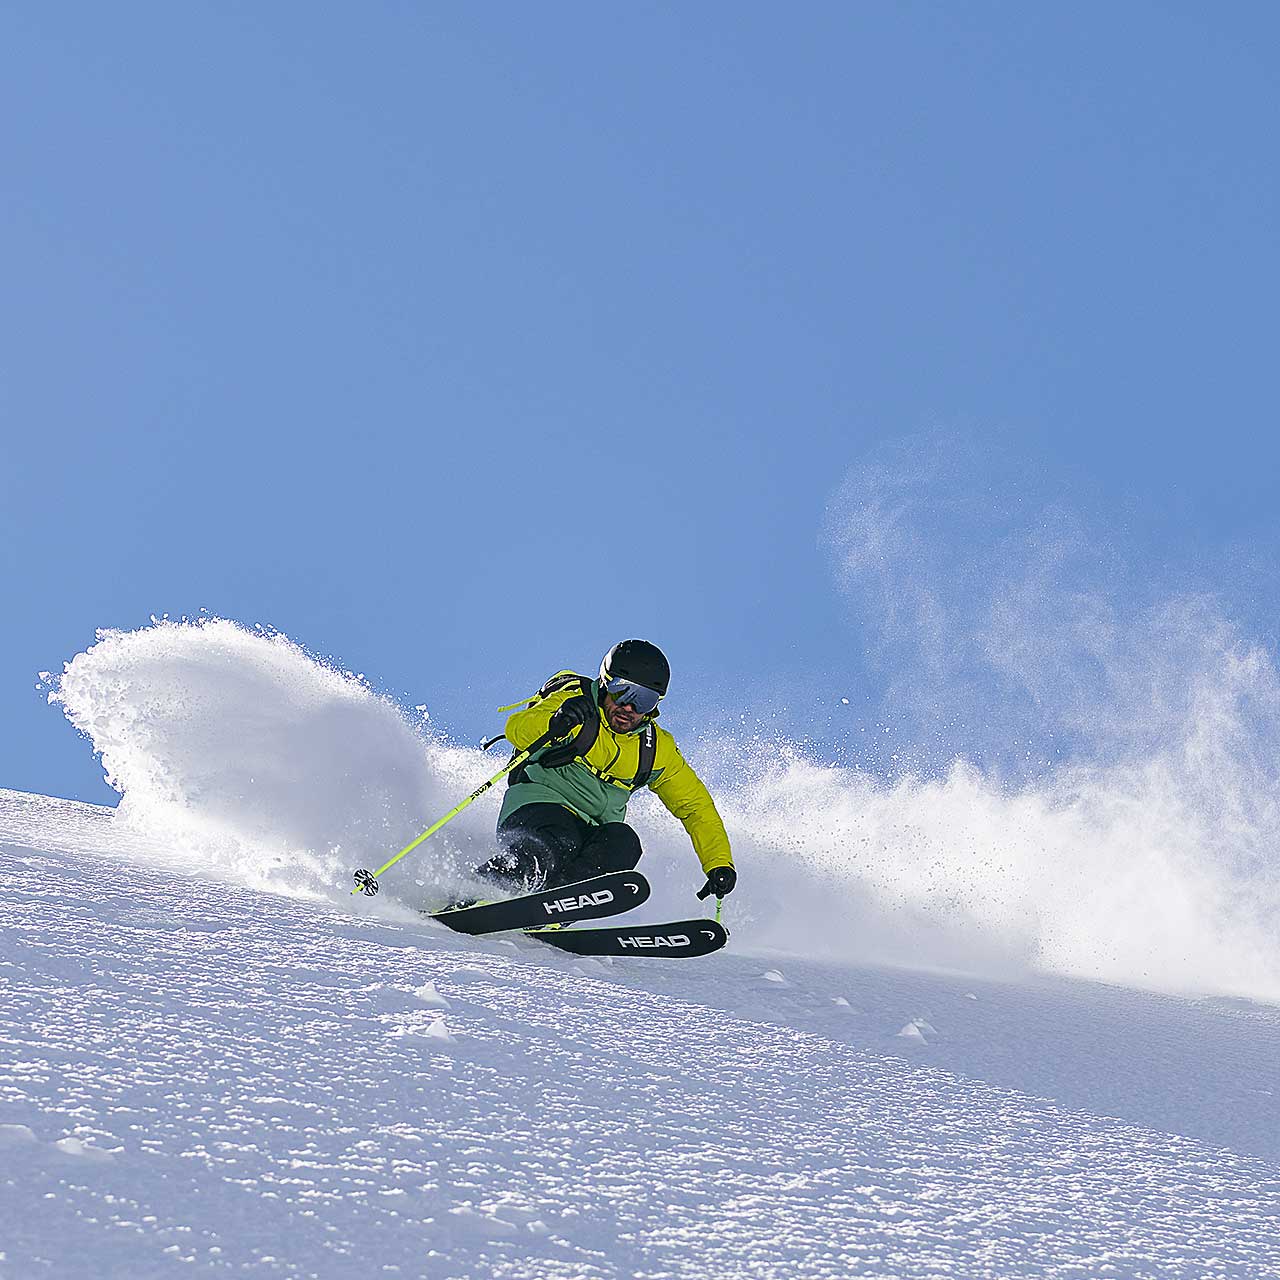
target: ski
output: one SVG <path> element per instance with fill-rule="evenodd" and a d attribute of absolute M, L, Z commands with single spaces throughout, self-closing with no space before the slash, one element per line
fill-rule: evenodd
<path fill-rule="evenodd" d="M 659 924 L 631 926 L 621 925 L 583 929 L 538 928 L 525 930 L 526 935 L 560 949 L 582 955 L 601 956 L 627 956 L 638 955 L 655 957 L 688 958 L 706 955 L 723 948 L 729 935 L 722 925 L 712 919 L 693 919 Z"/>
<path fill-rule="evenodd" d="M 643 903 L 650 896 L 650 887 L 644 875 L 636 871 L 610 873 L 517 897 L 423 913 L 457 932 L 475 935 L 512 930 L 527 930 L 546 925 L 593 919 L 621 913 Z"/>

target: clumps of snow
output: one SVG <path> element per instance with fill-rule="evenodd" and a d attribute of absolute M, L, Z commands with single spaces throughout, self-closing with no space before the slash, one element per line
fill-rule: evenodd
<path fill-rule="evenodd" d="M 75 1136 L 67 1136 L 53 1143 L 53 1148 L 64 1155 L 90 1162 L 104 1163 L 111 1162 L 114 1158 L 111 1152 L 94 1146 Z"/>
<path fill-rule="evenodd" d="M 443 1017 L 439 1017 L 429 1022 L 424 1022 L 413 1019 L 408 1019 L 397 1022 L 387 1034 L 393 1038 L 411 1037 L 427 1041 L 433 1048 L 442 1049 L 454 1046 L 459 1042 L 449 1029 Z"/>
<path fill-rule="evenodd" d="M 501 972 L 493 972 L 475 965 L 464 964 L 450 969 L 450 977 L 457 980 L 468 981 L 479 981 L 490 983 L 506 981 Z"/>
<path fill-rule="evenodd" d="M 762 980 L 781 985 L 791 985 L 785 977 L 779 970 L 772 969 L 766 971 L 760 975 Z"/>
<path fill-rule="evenodd" d="M 450 1001 L 439 992 L 434 982 L 429 981 L 422 985 L 413 989 L 412 994 L 419 1002 L 430 1007 L 446 1009 L 450 1007 Z"/>
<path fill-rule="evenodd" d="M 44 1150 L 92 1163 L 110 1163 L 114 1158 L 111 1152 L 96 1146 L 77 1136 L 69 1135 L 49 1143 L 43 1143 L 29 1126 L 22 1124 L 0 1124 L 0 1150 Z"/>
<path fill-rule="evenodd" d="M 897 1038 L 920 1045 L 928 1045 L 938 1034 L 936 1028 L 929 1022 L 922 1018 L 915 1018 L 906 1024 L 897 1034 Z"/>
<path fill-rule="evenodd" d="M 469 1202 L 451 1208 L 446 1212 L 454 1221 L 455 1228 L 461 1228 L 465 1234 L 488 1239 L 508 1237 L 518 1234 L 518 1228 L 495 1214 L 477 1209 Z"/>
<path fill-rule="evenodd" d="M 457 1043 L 456 1037 L 450 1032 L 444 1020 L 440 1019 L 418 1034 L 423 1038 L 431 1041 L 439 1045 L 453 1045 Z"/>

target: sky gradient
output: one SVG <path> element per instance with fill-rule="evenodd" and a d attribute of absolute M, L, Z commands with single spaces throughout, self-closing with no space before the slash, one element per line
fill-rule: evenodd
<path fill-rule="evenodd" d="M 0 786 L 108 801 L 98 765 L 35 684 L 109 628 L 202 611 L 281 630 L 471 742 L 498 722 L 494 712 L 564 664 L 587 669 L 616 638 L 643 634 L 665 646 L 675 666 L 670 724 L 679 735 L 739 715 L 813 737 L 829 753 L 885 715 L 885 646 L 833 557 L 849 487 L 906 458 L 945 459 L 962 439 L 964 466 L 935 468 L 920 508 L 1020 509 L 1023 532 L 1069 514 L 1090 552 L 1089 590 L 1101 555 L 1123 559 L 1107 590 L 1137 582 L 1221 593 L 1223 613 L 1265 644 L 1274 644 L 1277 461 L 1275 394 L 1277 12 L 1272 5 L 806 4 L 468 6 L 142 3 L 9 8 L 0 16 L 0 264 L 7 302 L 0 317 L 0 539 L 9 605 L 0 638 Z M 930 525 L 975 577 L 1002 572 L 1009 525 Z M 911 584 L 913 555 L 897 555 L 896 582 Z"/>

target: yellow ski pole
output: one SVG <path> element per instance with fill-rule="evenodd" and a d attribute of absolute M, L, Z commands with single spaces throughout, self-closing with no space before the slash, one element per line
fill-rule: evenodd
<path fill-rule="evenodd" d="M 353 896 L 362 893 L 372 896 L 378 892 L 378 878 L 405 856 L 460 813 L 495 784 L 526 761 L 530 755 L 550 741 L 550 735 L 545 735 L 510 760 L 498 773 L 484 783 L 430 827 L 407 845 L 375 872 L 362 869 L 353 873 L 357 885 L 351 892 Z"/>

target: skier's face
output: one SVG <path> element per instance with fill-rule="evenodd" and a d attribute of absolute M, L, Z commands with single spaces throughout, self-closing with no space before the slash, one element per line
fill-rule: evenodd
<path fill-rule="evenodd" d="M 630 732 L 640 725 L 644 717 L 638 713 L 629 705 L 619 704 L 611 694 L 606 693 L 604 699 L 604 710 L 606 719 L 613 730 L 620 732 Z"/>

